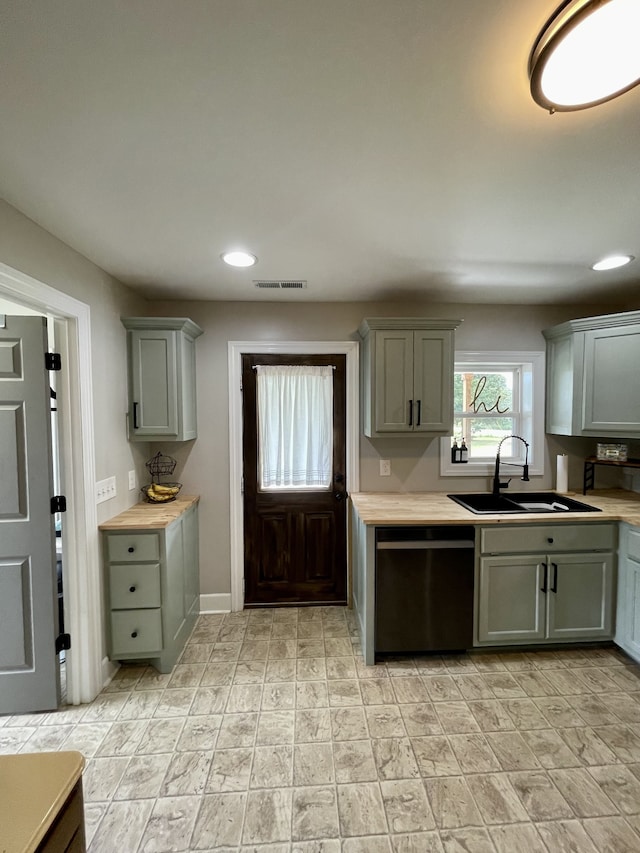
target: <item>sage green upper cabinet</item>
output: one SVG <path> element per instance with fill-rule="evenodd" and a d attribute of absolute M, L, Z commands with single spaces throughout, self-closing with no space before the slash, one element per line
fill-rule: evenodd
<path fill-rule="evenodd" d="M 122 319 L 123 325 L 127 328 L 129 375 L 129 439 L 135 441 L 185 441 L 197 438 L 195 340 L 203 331 L 188 318 L 137 317 Z"/>
<path fill-rule="evenodd" d="M 546 429 L 548 433 L 619 438 L 639 438 L 640 432 L 640 310 L 570 321 L 543 331 L 547 344 L 547 404 Z"/>
<path fill-rule="evenodd" d="M 418 318 L 369 318 L 362 321 L 359 330 L 363 343 L 363 382 L 362 393 L 364 434 L 370 437 L 445 435 L 451 434 L 453 425 L 454 332 L 461 320 Z"/>

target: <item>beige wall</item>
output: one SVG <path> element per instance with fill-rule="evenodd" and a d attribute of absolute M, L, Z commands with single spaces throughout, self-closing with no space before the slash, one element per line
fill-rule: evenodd
<path fill-rule="evenodd" d="M 464 319 L 456 334 L 456 347 L 460 349 L 544 351 L 543 328 L 576 316 L 575 309 L 566 307 L 421 304 L 342 303 L 338 304 L 158 302 L 148 305 L 153 316 L 190 316 L 205 332 L 197 341 L 199 438 L 177 449 L 167 444 L 157 446 L 180 460 L 176 473 L 187 491 L 201 494 L 201 576 L 203 593 L 229 593 L 230 586 L 228 382 L 227 341 L 318 340 L 356 340 L 359 322 L 366 316 L 438 316 Z M 438 440 L 374 439 L 360 438 L 361 489 L 369 491 L 386 490 L 412 491 L 419 490 L 480 490 L 488 485 L 488 480 L 458 478 L 442 479 L 439 474 Z M 541 488 L 553 487 L 555 470 L 550 462 L 559 451 L 571 454 L 571 484 L 577 487 L 581 481 L 581 459 L 592 445 L 586 440 L 569 438 L 558 440 L 550 437 L 547 441 L 546 475 L 538 480 Z M 392 477 L 380 478 L 378 461 L 381 457 L 391 459 Z M 579 317 L 606 312 L 607 307 L 595 305 L 580 311 Z"/>
<path fill-rule="evenodd" d="M 96 480 L 116 475 L 117 497 L 98 505 L 98 520 L 104 521 L 137 501 L 138 492 L 128 490 L 128 470 L 136 469 L 142 478 L 149 445 L 130 445 L 126 437 L 126 341 L 124 328 L 120 322 L 121 316 L 147 313 L 147 302 L 116 280 L 0 199 L 0 258 L 1 262 L 89 305 L 91 312 L 91 322 Z"/>

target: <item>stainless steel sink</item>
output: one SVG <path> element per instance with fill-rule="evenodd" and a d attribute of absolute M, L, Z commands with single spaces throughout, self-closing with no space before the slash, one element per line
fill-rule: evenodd
<path fill-rule="evenodd" d="M 572 512 L 599 512 L 598 508 L 553 492 L 522 492 L 516 493 L 495 495 L 487 493 L 451 494 L 448 497 L 475 514 L 561 513 Z"/>

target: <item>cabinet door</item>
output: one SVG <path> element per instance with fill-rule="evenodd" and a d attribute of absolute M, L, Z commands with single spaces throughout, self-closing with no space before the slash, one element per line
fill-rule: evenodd
<path fill-rule="evenodd" d="M 147 437 L 176 437 L 178 432 L 177 369 L 176 332 L 169 330 L 142 329 L 130 331 L 131 389 L 132 398 L 131 427 L 132 436 L 139 439 Z"/>
<path fill-rule="evenodd" d="M 413 399 L 413 331 L 399 330 L 395 331 L 375 331 L 375 433 L 392 433 L 413 432 L 413 427 L 410 423 L 410 403 Z"/>
<path fill-rule="evenodd" d="M 613 555 L 609 553 L 583 553 L 549 557 L 548 628 L 548 639 L 565 639 L 608 638 L 612 636 L 612 623 Z"/>
<path fill-rule="evenodd" d="M 543 591 L 544 573 L 544 557 L 537 555 L 523 555 L 504 557 L 489 557 L 480 559 L 478 607 L 478 643 L 502 644 L 545 639 L 545 595 Z"/>
<path fill-rule="evenodd" d="M 637 367 L 640 362 L 640 324 L 593 330 L 585 332 L 585 351 L 583 429 L 598 435 L 632 434 L 640 432 L 640 372 Z"/>
<path fill-rule="evenodd" d="M 576 336 L 571 334 L 561 338 L 548 340 L 547 345 L 546 424 L 546 432 L 554 434 L 570 435 L 574 434 L 574 405 L 575 399 L 574 388 L 575 372 L 578 368 L 574 361 L 574 349 L 577 345 Z"/>
<path fill-rule="evenodd" d="M 184 611 L 186 615 L 198 616 L 199 610 L 199 592 L 200 588 L 199 571 L 199 542 L 198 511 L 197 506 L 194 506 L 183 515 L 183 538 L 184 560 L 185 583 L 184 587 L 185 595 Z"/>
<path fill-rule="evenodd" d="M 419 432 L 451 433 L 453 429 L 453 405 L 452 401 L 453 383 L 453 356 L 452 333 L 448 331 L 421 330 L 414 332 L 413 360 L 414 372 L 413 376 L 414 384 L 413 396 L 414 400 L 414 429 Z"/>

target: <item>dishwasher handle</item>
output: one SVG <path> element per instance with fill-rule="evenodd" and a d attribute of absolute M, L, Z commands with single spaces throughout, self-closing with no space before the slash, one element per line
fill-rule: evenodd
<path fill-rule="evenodd" d="M 414 541 L 388 541 L 378 542 L 376 546 L 378 550 L 427 550 L 474 549 L 474 540 L 416 540 Z"/>

